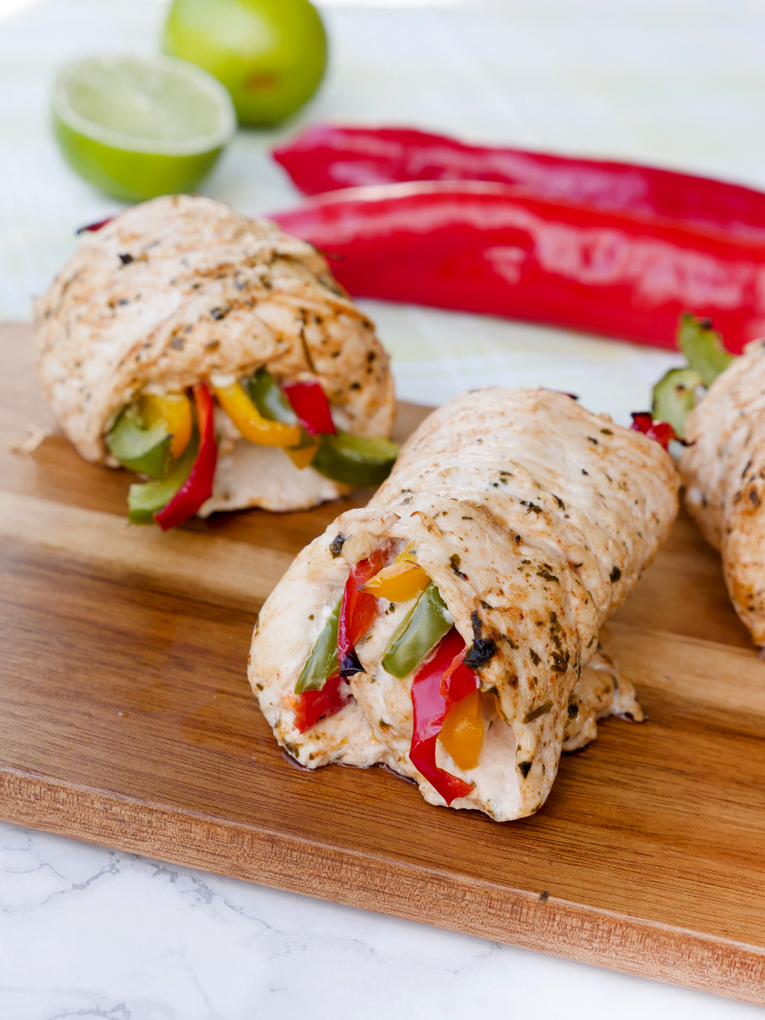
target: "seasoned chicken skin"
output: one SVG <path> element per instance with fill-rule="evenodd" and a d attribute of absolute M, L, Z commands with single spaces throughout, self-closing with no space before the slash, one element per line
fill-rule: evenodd
<path fill-rule="evenodd" d="M 765 645 L 765 437 L 765 341 L 756 341 L 720 375 L 715 379 L 707 393 L 687 417 L 684 427 L 685 438 L 690 444 L 683 449 L 679 462 L 687 506 L 708 542 L 721 552 L 726 584 L 735 609 L 758 645 Z"/>
<path fill-rule="evenodd" d="M 388 359 L 370 322 L 335 282 L 324 258 L 311 246 L 286 235 L 270 221 L 249 219 L 221 203 L 198 196 L 162 197 L 127 210 L 86 239 L 35 306 L 37 368 L 44 393 L 64 431 L 86 460 L 116 466 L 103 441 L 121 410 L 143 391 L 158 393 L 180 391 L 210 376 L 246 377 L 264 366 L 279 380 L 318 379 L 342 427 L 361 436 L 390 436 L 395 414 L 395 401 Z M 251 506 L 280 510 L 306 508 L 347 490 L 309 468 L 299 472 L 282 452 L 241 441 L 223 448 L 214 493 L 203 511 Z M 231 432 L 231 422 L 217 421 L 219 430 Z"/>
<path fill-rule="evenodd" d="M 251 648 L 248 677 L 279 742 L 303 765 L 314 767 L 332 762 L 365 766 L 380 762 L 416 780 L 429 803 L 445 802 L 408 759 L 413 726 L 410 677 L 399 681 L 380 665 L 393 633 L 412 603 L 392 604 L 380 598 L 377 619 L 355 648 L 365 671 L 349 679 L 353 699 L 338 713 L 299 733 L 291 698 L 298 675 L 342 590 L 352 565 L 382 547 L 391 559 L 407 545 L 438 589 L 468 649 L 480 651 L 477 674 L 482 692 L 485 733 L 477 767 L 463 773 L 438 741 L 436 765 L 474 786 L 470 795 L 453 800 L 454 808 L 478 808 L 500 821 L 532 814 L 544 803 L 554 780 L 564 740 L 580 747 L 587 714 L 596 715 L 615 705 L 617 711 L 638 713 L 626 687 L 623 702 L 614 703 L 615 683 L 593 677 L 575 693 L 584 669 L 597 652 L 599 628 L 628 594 L 668 533 L 677 511 L 678 476 L 671 459 L 656 442 L 589 412 L 567 396 L 543 390 L 485 389 L 465 394 L 433 413 L 405 444 L 393 472 L 366 508 L 348 511 L 301 553 L 263 607 Z M 578 728 L 570 724 L 572 700 L 584 715 Z"/>

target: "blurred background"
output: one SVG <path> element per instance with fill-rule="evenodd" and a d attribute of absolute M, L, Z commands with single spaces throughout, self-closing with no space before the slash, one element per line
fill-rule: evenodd
<path fill-rule="evenodd" d="M 309 103 L 274 129 L 241 128 L 199 190 L 254 215 L 296 206 L 301 197 L 269 155 L 270 147 L 318 121 L 411 125 L 480 142 L 653 163 L 765 186 L 765 4 L 751 0 L 578 0 L 434 0 L 413 4 L 397 0 L 327 0 L 318 4 L 329 38 L 329 65 L 322 85 Z M 50 129 L 49 96 L 56 69 L 79 55 L 158 54 L 168 6 L 156 0 L 0 0 L 0 318 L 28 319 L 32 294 L 41 292 L 75 247 L 75 228 L 114 213 L 121 205 L 82 180 L 64 163 Z M 627 422 L 628 411 L 647 406 L 652 383 L 678 358 L 672 354 L 521 323 L 364 301 L 391 353 L 401 397 L 437 405 L 466 387 L 489 383 L 545 385 L 578 393 L 588 405 Z"/>

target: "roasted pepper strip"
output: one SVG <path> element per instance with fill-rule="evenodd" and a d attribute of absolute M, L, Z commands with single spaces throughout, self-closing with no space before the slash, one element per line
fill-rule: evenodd
<path fill-rule="evenodd" d="M 406 615 L 396 631 L 382 661 L 383 668 L 392 675 L 400 679 L 408 677 L 419 665 L 453 625 L 453 621 L 436 585 L 430 582 L 413 607 Z"/>
<path fill-rule="evenodd" d="M 182 523 L 194 514 L 212 494 L 214 478 L 217 461 L 217 448 L 214 424 L 214 410 L 212 394 L 206 383 L 200 382 L 193 387 L 199 434 L 199 450 L 188 477 L 172 499 L 162 510 L 155 514 L 155 519 L 163 531 Z"/>
<path fill-rule="evenodd" d="M 252 442 L 261 445 L 280 447 L 298 446 L 301 438 L 301 431 L 298 425 L 291 426 L 283 423 L 266 419 L 259 411 L 240 384 L 237 382 L 232 385 L 223 387 L 214 386 L 215 394 L 221 406 L 227 413 L 242 436 Z"/>
<path fill-rule="evenodd" d="M 703 385 L 702 376 L 692 368 L 675 368 L 668 371 L 653 388 L 651 412 L 654 420 L 670 423 L 679 439 L 683 437 L 685 419 L 696 404 L 696 390 Z"/>
<path fill-rule="evenodd" d="M 170 464 L 172 438 L 165 422 L 159 421 L 147 427 L 140 413 L 139 407 L 134 404 L 124 409 L 117 421 L 105 438 L 106 444 L 110 451 L 124 467 L 154 479 L 164 479 Z"/>
<path fill-rule="evenodd" d="M 378 487 L 389 475 L 398 454 L 399 448 L 397 444 L 383 437 L 372 438 L 359 436 L 341 431 L 334 435 L 322 435 L 314 462 L 312 466 L 321 473 L 335 481 L 357 487 Z"/>
<path fill-rule="evenodd" d="M 477 677 L 461 662 L 465 652 L 465 643 L 454 627 L 441 641 L 434 656 L 419 669 L 412 683 L 411 694 L 413 709 L 413 733 L 409 756 L 411 762 L 450 805 L 455 798 L 467 796 L 472 790 L 471 785 L 436 766 L 436 742 L 442 730 L 446 714 L 451 704 L 464 698 L 478 686 Z"/>
<path fill-rule="evenodd" d="M 181 457 L 171 465 L 165 479 L 133 484 L 129 487 L 128 502 L 128 518 L 131 523 L 152 523 L 155 514 L 168 504 L 188 478 L 198 451 L 198 444 L 193 439 L 187 446 Z"/>
<path fill-rule="evenodd" d="M 384 550 L 375 550 L 369 558 L 361 561 L 353 566 L 345 585 L 338 622 L 337 641 L 337 650 L 340 677 L 346 678 L 364 670 L 355 650 L 355 645 L 370 627 L 377 613 L 377 601 L 374 595 L 368 594 L 361 590 L 366 582 L 381 570 L 384 562 Z"/>
<path fill-rule="evenodd" d="M 321 690 L 307 690 L 301 694 L 288 696 L 288 701 L 295 714 L 294 725 L 301 734 L 317 723 L 320 719 L 334 715 L 342 709 L 351 699 L 351 695 L 346 684 L 339 675 L 334 675 L 326 680 Z"/>
<path fill-rule="evenodd" d="M 336 430 L 331 413 L 329 403 L 323 390 L 317 380 L 304 380 L 292 383 L 284 383 L 283 388 L 285 393 L 302 426 L 310 436 L 322 434 L 335 434 Z"/>
<path fill-rule="evenodd" d="M 193 425 L 191 404 L 185 393 L 170 393 L 162 395 L 142 394 L 139 400 L 140 415 L 148 427 L 163 423 L 171 435 L 170 454 L 173 459 L 179 458 L 186 448 L 191 437 Z"/>
<path fill-rule="evenodd" d="M 422 567 L 414 561 L 401 561 L 392 564 L 382 570 L 364 585 L 362 589 L 364 593 L 388 599 L 393 602 L 405 602 L 421 594 L 429 583 L 430 579 Z"/>
<path fill-rule="evenodd" d="M 480 691 L 476 689 L 450 707 L 445 716 L 439 739 L 458 767 L 464 771 L 469 771 L 477 766 L 484 735 L 484 726 L 482 712 L 482 699 Z"/>
<path fill-rule="evenodd" d="M 670 441 L 679 439 L 669 422 L 654 420 L 650 412 L 632 412 L 632 422 L 630 429 L 640 432 L 659 443 L 667 451 Z"/>
<path fill-rule="evenodd" d="M 690 367 L 700 375 L 704 386 L 709 387 L 712 383 L 735 359 L 724 347 L 721 335 L 713 329 L 711 321 L 698 318 L 686 312 L 681 317 L 677 337 L 678 346 L 687 359 Z"/>
<path fill-rule="evenodd" d="M 342 601 L 342 596 L 330 614 L 311 651 L 296 682 L 295 693 L 299 695 L 307 691 L 316 691 L 321 690 L 328 678 L 338 671 L 338 624 Z"/>
<path fill-rule="evenodd" d="M 276 379 L 266 369 L 262 368 L 246 383 L 246 388 L 251 400 L 263 417 L 272 421 L 278 421 L 291 426 L 299 425 L 298 419 Z M 296 467 L 302 470 L 311 464 L 318 449 L 318 445 L 301 427 L 301 439 L 297 446 L 284 448 Z"/>

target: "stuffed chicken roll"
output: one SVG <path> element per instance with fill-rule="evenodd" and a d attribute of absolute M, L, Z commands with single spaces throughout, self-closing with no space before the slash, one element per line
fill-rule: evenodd
<path fill-rule="evenodd" d="M 389 440 L 396 408 L 388 360 L 371 323 L 335 282 L 323 257 L 313 247 L 287 236 L 272 222 L 248 219 L 223 204 L 202 197 L 174 196 L 146 202 L 93 229 L 35 307 L 37 366 L 44 394 L 66 434 L 87 461 L 135 470 L 146 480 L 130 487 L 129 516 L 135 521 L 156 519 L 164 529 L 192 515 L 254 506 L 281 511 L 309 508 L 360 485 L 379 485 L 389 472 L 398 450 Z"/>
<path fill-rule="evenodd" d="M 408 440 L 391 475 L 366 508 L 348 511 L 299 555 L 262 609 L 249 661 L 249 679 L 278 740 L 303 766 L 314 767 L 332 762 L 366 766 L 381 762 L 415 780 L 429 803 L 482 810 L 499 821 L 536 812 L 549 794 L 565 740 L 578 747 L 594 735 L 594 717 L 612 711 L 639 712 L 629 690 L 620 687 L 607 662 L 595 660 L 601 624 L 624 599 L 668 533 L 677 511 L 678 476 L 671 459 L 656 442 L 583 409 L 569 396 L 544 390 L 486 389 L 465 394 L 433 413 Z M 592 661 L 601 673 L 585 670 Z"/>

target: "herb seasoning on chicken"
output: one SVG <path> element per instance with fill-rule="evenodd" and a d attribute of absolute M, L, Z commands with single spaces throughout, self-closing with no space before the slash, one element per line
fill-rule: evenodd
<path fill-rule="evenodd" d="M 370 322 L 335 282 L 324 259 L 312 246 L 287 236 L 269 221 L 248 219 L 223 204 L 201 197 L 176 196 L 157 199 L 128 210 L 92 231 L 35 307 L 37 364 L 44 394 L 63 429 L 86 460 L 135 470 L 147 480 L 130 488 L 129 515 L 132 521 L 156 520 L 165 529 L 192 515 L 256 506 L 279 511 L 309 508 L 358 486 L 378 485 L 389 472 L 398 450 L 390 438 L 396 406 L 387 356 Z"/>
<path fill-rule="evenodd" d="M 678 476 L 671 459 L 658 443 L 583 409 L 569 396 L 542 390 L 485 389 L 465 394 L 433 413 L 408 440 L 393 471 L 367 508 L 348 511 L 301 553 L 263 607 L 251 651 L 248 677 L 279 742 L 303 765 L 314 767 L 332 762 L 366 766 L 381 762 L 416 781 L 429 803 L 482 810 L 499 821 L 530 815 L 544 803 L 555 777 L 562 747 L 579 747 L 594 735 L 594 718 L 615 711 L 640 716 L 631 688 L 621 689 L 609 664 L 596 659 L 600 626 L 627 596 L 667 535 L 677 511 Z"/>

